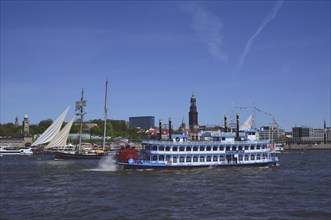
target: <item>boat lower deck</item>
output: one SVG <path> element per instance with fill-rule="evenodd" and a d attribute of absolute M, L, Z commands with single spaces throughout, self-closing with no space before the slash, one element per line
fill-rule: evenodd
<path fill-rule="evenodd" d="M 124 169 L 145 169 L 162 170 L 181 169 L 185 169 L 206 168 L 218 168 L 239 167 L 259 167 L 272 166 L 276 166 L 278 162 L 274 161 L 267 161 L 269 162 L 253 163 L 238 163 L 218 164 L 210 164 L 190 165 L 175 165 L 155 164 L 140 164 L 120 163 L 116 163 L 119 165 Z"/>

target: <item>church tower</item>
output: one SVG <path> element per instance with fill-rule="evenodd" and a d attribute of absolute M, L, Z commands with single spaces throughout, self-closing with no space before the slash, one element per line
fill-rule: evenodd
<path fill-rule="evenodd" d="M 190 129 L 197 129 L 198 127 L 198 115 L 196 103 L 196 99 L 193 93 L 192 96 L 190 100 L 190 104 L 189 119 L 189 125 Z"/>
<path fill-rule="evenodd" d="M 18 116 L 16 116 L 15 121 L 15 127 L 18 127 L 19 125 Z"/>

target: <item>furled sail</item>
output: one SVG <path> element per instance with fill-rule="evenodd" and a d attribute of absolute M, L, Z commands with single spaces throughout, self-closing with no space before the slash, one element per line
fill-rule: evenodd
<path fill-rule="evenodd" d="M 51 141 L 45 148 L 46 149 L 54 147 L 57 147 L 66 145 L 69 134 L 70 131 L 73 123 L 76 116 L 75 114 L 71 119 L 66 125 Z"/>
<path fill-rule="evenodd" d="M 239 129 L 240 131 L 251 130 L 253 125 L 253 115 L 250 115 L 240 127 Z"/>
<path fill-rule="evenodd" d="M 60 116 L 46 129 L 44 133 L 40 135 L 40 137 L 31 145 L 34 146 L 35 146 L 47 143 L 51 141 L 59 132 L 60 130 L 66 115 L 70 107 L 69 105 Z"/>

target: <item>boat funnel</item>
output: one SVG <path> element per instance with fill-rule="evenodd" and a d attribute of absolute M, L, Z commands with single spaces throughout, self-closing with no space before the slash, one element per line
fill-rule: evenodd
<path fill-rule="evenodd" d="M 172 118 L 169 118 L 169 139 L 171 139 L 172 133 Z"/>
<path fill-rule="evenodd" d="M 159 123 L 159 140 L 163 139 L 162 138 L 162 121 L 160 118 Z"/>
<path fill-rule="evenodd" d="M 236 141 L 239 141 L 240 140 L 239 135 L 239 115 L 237 112 L 236 117 L 236 139 L 235 137 Z"/>

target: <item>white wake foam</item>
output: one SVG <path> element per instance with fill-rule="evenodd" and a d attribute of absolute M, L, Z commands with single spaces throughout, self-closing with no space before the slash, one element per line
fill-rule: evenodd
<path fill-rule="evenodd" d="M 94 169 L 90 169 L 93 171 L 118 171 L 118 165 L 115 164 L 115 160 L 114 156 L 105 156 L 104 158 L 103 156 L 99 162 L 98 168 Z"/>

